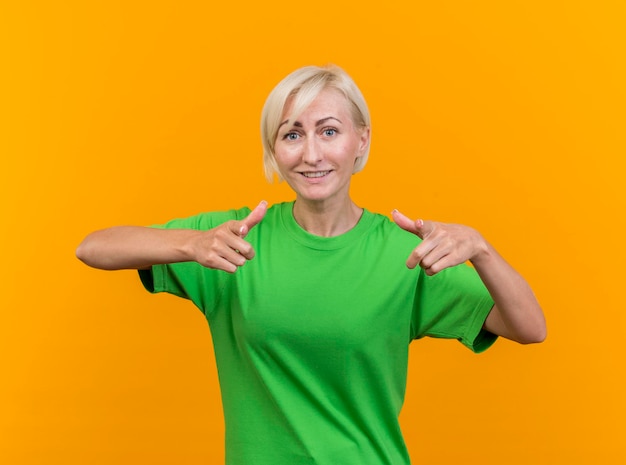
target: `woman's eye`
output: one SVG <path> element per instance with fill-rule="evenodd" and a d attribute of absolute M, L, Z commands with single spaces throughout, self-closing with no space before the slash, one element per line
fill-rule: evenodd
<path fill-rule="evenodd" d="M 287 133 L 284 137 L 284 139 L 289 140 L 295 140 L 299 137 L 297 133 L 291 132 L 289 133 Z"/>
<path fill-rule="evenodd" d="M 332 136 L 336 134 L 336 130 L 331 128 L 328 128 L 323 131 L 325 136 Z"/>

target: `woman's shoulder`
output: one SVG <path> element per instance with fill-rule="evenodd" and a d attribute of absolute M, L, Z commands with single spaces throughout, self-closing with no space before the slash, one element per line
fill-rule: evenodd
<path fill-rule="evenodd" d="M 402 229 L 389 217 L 380 213 L 372 212 L 366 209 L 364 213 L 372 217 L 371 224 L 371 234 L 379 236 L 383 239 L 396 242 L 411 244 L 414 246 L 421 241 L 420 238 Z"/>
<path fill-rule="evenodd" d="M 247 217 L 253 209 L 247 206 L 242 207 L 229 209 L 218 209 L 211 211 L 206 211 L 191 215 L 192 216 L 174 218 L 164 223 L 153 225 L 156 227 L 171 229 L 177 228 L 190 229 L 201 229 L 199 230 L 209 229 L 231 220 L 241 220 Z M 292 202 L 276 203 L 269 207 L 265 218 L 279 214 L 282 209 L 287 208 Z"/>
<path fill-rule="evenodd" d="M 407 233 L 394 222 L 391 217 L 383 214 L 364 209 L 365 214 L 370 216 L 373 218 L 372 221 L 376 228 L 380 228 L 390 233 Z"/>

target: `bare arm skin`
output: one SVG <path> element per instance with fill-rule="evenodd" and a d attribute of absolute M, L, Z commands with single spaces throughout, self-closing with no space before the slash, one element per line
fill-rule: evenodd
<path fill-rule="evenodd" d="M 433 275 L 446 268 L 458 265 L 469 260 L 474 266 L 493 299 L 495 304 L 484 324 L 484 328 L 493 333 L 523 344 L 541 342 L 545 339 L 547 330 L 543 312 L 530 287 L 521 275 L 503 259 L 493 247 L 475 230 L 467 226 L 419 220 L 414 221 L 394 209 L 392 216 L 398 226 L 424 239 L 413 251 L 407 261 L 407 267 L 413 268 L 419 265 L 429 275 Z"/>
<path fill-rule="evenodd" d="M 154 265 L 190 261 L 194 261 L 206 267 L 223 270 L 231 273 L 254 257 L 255 252 L 250 244 L 244 239 L 248 232 L 262 220 L 267 210 L 267 203 L 263 200 L 245 219 L 238 221 L 229 221 L 208 231 L 187 230 L 183 229 L 166 230 L 136 226 L 117 226 L 94 232 L 88 235 L 77 248 L 76 255 L 82 261 L 92 267 L 107 270 L 134 269 L 146 269 Z"/>

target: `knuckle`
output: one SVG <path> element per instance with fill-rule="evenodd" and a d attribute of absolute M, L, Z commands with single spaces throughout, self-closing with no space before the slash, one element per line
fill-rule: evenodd
<path fill-rule="evenodd" d="M 228 233 L 229 229 L 228 227 L 218 227 L 215 232 L 215 236 L 221 238 L 225 237 Z"/>
<path fill-rule="evenodd" d="M 204 259 L 202 264 L 205 266 L 211 267 L 215 267 L 217 265 L 217 261 L 215 258 L 214 254 L 210 253 L 206 255 L 206 257 Z"/>

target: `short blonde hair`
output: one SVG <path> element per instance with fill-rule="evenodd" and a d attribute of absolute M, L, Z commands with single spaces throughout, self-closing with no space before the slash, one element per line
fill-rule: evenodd
<path fill-rule="evenodd" d="M 262 111 L 261 122 L 261 134 L 264 152 L 264 166 L 266 178 L 272 182 L 276 173 L 280 181 L 282 178 L 276 163 L 274 148 L 284 109 L 290 97 L 294 97 L 293 104 L 292 119 L 296 119 L 313 101 L 321 91 L 330 88 L 337 90 L 344 96 L 350 105 L 352 121 L 356 128 L 365 129 L 370 127 L 370 117 L 368 108 L 362 93 L 347 73 L 337 66 L 333 65 L 328 65 L 323 67 L 309 66 L 298 69 L 287 76 L 273 89 L 267 98 Z M 368 143 L 363 155 L 357 159 L 354 166 L 353 173 L 361 171 L 367 162 L 370 147 L 368 138 Z"/>

